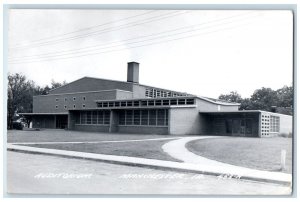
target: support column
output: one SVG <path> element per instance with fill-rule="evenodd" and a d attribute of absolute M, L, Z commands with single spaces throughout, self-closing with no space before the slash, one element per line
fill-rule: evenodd
<path fill-rule="evenodd" d="M 261 133 L 262 119 L 261 121 L 262 118 L 261 117 L 262 115 L 260 111 L 258 114 L 258 137 L 262 138 L 261 137 Z"/>
<path fill-rule="evenodd" d="M 113 110 L 111 110 L 110 113 L 110 123 L 109 132 L 111 133 L 118 132 L 118 128 L 119 116 L 117 112 Z"/>
<path fill-rule="evenodd" d="M 74 112 L 70 111 L 68 111 L 68 130 L 74 130 L 75 126 L 75 118 L 76 114 Z"/>

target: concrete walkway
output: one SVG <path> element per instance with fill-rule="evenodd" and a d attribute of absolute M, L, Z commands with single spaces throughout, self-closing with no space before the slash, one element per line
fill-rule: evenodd
<path fill-rule="evenodd" d="M 183 163 L 167 161 L 151 159 L 140 158 L 124 156 L 108 155 L 71 151 L 52 149 L 40 148 L 25 146 L 11 144 L 7 144 L 7 149 L 11 151 L 17 151 L 41 154 L 60 156 L 66 157 L 86 159 L 121 164 L 126 165 L 148 167 L 152 168 L 165 169 L 177 171 L 182 171 L 194 173 L 214 175 L 221 176 L 225 174 L 229 174 L 230 176 L 234 176 L 234 178 L 251 180 L 284 184 L 290 185 L 292 178 L 290 174 L 275 172 L 262 171 L 247 169 L 233 169 L 227 166 L 226 167 L 210 165 L 189 163 Z"/>
<path fill-rule="evenodd" d="M 191 152 L 186 148 L 186 144 L 191 141 L 212 138 L 220 138 L 216 136 L 204 136 L 202 137 L 186 137 L 168 142 L 162 146 L 163 151 L 165 152 L 174 158 L 182 161 L 185 163 L 200 165 L 212 166 L 213 167 L 217 170 L 221 170 L 225 171 L 229 173 L 233 173 L 237 174 L 241 176 L 248 176 L 264 174 L 270 175 L 268 174 L 275 175 L 280 174 L 284 175 L 288 178 L 292 179 L 292 175 L 278 172 L 273 172 L 257 170 L 238 166 L 233 165 L 224 163 L 214 160 L 209 159 L 195 154 Z M 263 176 L 260 177 L 263 178 Z"/>
<path fill-rule="evenodd" d="M 232 165 L 212 160 L 206 158 L 195 154 L 191 152 L 187 149 L 185 145 L 189 142 L 191 141 L 204 139 L 215 138 L 220 138 L 216 136 L 204 136 L 202 137 L 186 137 L 176 140 L 171 141 L 167 143 L 162 146 L 163 151 L 167 153 L 174 158 L 182 161 L 186 163 L 199 164 L 214 166 L 223 167 L 228 167 L 237 169 L 238 168 L 243 168 L 241 167 Z"/>

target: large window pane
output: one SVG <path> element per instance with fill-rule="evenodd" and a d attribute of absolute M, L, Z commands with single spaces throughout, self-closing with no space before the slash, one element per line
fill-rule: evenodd
<path fill-rule="evenodd" d="M 161 109 L 157 111 L 157 125 L 165 125 L 165 110 L 163 109 Z"/>
<path fill-rule="evenodd" d="M 110 124 L 110 111 L 104 111 L 104 124 Z"/>
<path fill-rule="evenodd" d="M 125 111 L 120 111 L 119 114 L 119 125 L 125 125 Z"/>
<path fill-rule="evenodd" d="M 103 115 L 103 111 L 98 111 L 98 122 L 97 123 L 101 125 L 103 125 L 104 121 Z"/>
<path fill-rule="evenodd" d="M 156 125 L 156 110 L 149 110 L 149 125 Z"/>
<path fill-rule="evenodd" d="M 131 110 L 127 110 L 126 113 L 126 125 L 132 125 L 133 123 L 133 111 Z"/>
<path fill-rule="evenodd" d="M 141 125 L 148 125 L 148 110 L 141 110 L 141 117 L 142 115 L 141 121 Z"/>
<path fill-rule="evenodd" d="M 168 123 L 168 110 L 165 110 L 165 124 L 167 127 Z"/>
<path fill-rule="evenodd" d="M 97 124 L 97 111 L 93 111 L 92 114 L 92 124 Z"/>
<path fill-rule="evenodd" d="M 87 119 L 86 124 L 91 124 L 91 111 L 88 111 L 87 114 Z"/>
<path fill-rule="evenodd" d="M 86 124 L 86 112 L 81 112 L 81 122 L 79 123 L 83 124 Z"/>
<path fill-rule="evenodd" d="M 134 125 L 140 125 L 140 110 L 134 110 Z"/>

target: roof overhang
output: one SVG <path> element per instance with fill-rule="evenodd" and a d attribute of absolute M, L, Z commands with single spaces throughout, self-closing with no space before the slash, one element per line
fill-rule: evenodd
<path fill-rule="evenodd" d="M 68 115 L 68 113 L 64 112 L 60 113 L 17 113 L 20 115 L 26 115 L 28 116 L 33 115 Z"/>
<path fill-rule="evenodd" d="M 215 115 L 226 114 L 243 114 L 247 113 L 248 114 L 253 113 L 251 114 L 260 113 L 262 112 L 259 110 L 241 110 L 239 111 L 201 111 L 198 113 L 203 114 L 210 114 L 214 115 L 215 113 Z"/>

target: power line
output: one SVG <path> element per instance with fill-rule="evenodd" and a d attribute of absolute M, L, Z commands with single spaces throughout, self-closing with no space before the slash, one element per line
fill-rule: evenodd
<path fill-rule="evenodd" d="M 125 41 L 130 41 L 135 40 L 141 38 L 146 38 L 152 36 L 160 35 L 162 34 L 176 31 L 189 28 L 193 28 L 196 26 L 201 26 L 203 25 L 226 20 L 249 14 L 250 12 L 242 14 L 241 14 L 219 19 L 213 20 L 206 22 L 193 25 L 186 26 L 179 28 L 166 31 L 149 35 L 138 37 L 127 39 L 126 40 L 109 43 L 103 45 L 99 45 L 82 48 L 73 50 L 69 50 L 57 52 L 53 52 L 49 53 L 26 56 L 14 58 L 14 60 L 18 60 L 23 58 L 28 59 L 33 58 L 31 59 L 36 59 L 33 57 L 43 57 L 43 56 L 47 57 L 52 57 L 64 55 L 68 55 L 76 53 L 86 52 L 115 47 L 120 46 L 120 45 L 111 46 L 99 48 L 95 48 L 97 47 L 106 46 L 110 44 L 121 43 Z M 177 35 L 185 33 L 197 31 L 198 30 L 202 28 L 197 28 L 199 29 L 195 29 L 178 33 L 162 36 L 163 38 L 168 37 L 173 35 Z M 150 40 L 156 39 L 161 37 L 157 37 L 155 38 L 151 38 L 151 39 L 134 42 L 128 43 L 128 44 L 144 42 Z M 92 47 L 94 50 L 79 51 L 85 49 L 91 49 Z M 70 53 L 65 53 L 67 52 L 72 52 Z"/>
<path fill-rule="evenodd" d="M 168 42 L 173 41 L 189 38 L 196 37 L 202 35 L 209 34 L 221 31 L 235 28 L 241 26 L 231 26 L 233 27 L 229 27 L 212 31 L 198 34 L 173 39 L 160 41 L 146 44 L 142 45 L 129 47 L 130 49 L 143 47 L 146 46 L 154 45 Z M 59 58 L 49 59 L 45 60 L 31 61 L 20 62 L 8 63 L 11 64 L 17 64 L 32 63 L 45 61 L 62 60 L 74 58 L 84 57 L 86 56 L 97 55 L 107 53 L 121 51 L 129 49 L 127 48 L 122 48 L 124 49 L 119 49 L 115 50 L 105 51 L 89 54 L 80 55 L 76 56 Z M 248 22 L 247 24 L 249 24 Z"/>
<path fill-rule="evenodd" d="M 74 30 L 76 31 L 69 32 L 62 34 L 51 36 L 35 40 L 29 42 L 32 43 L 49 39 L 58 38 L 62 36 L 64 36 L 84 31 L 89 30 L 100 27 L 111 24 L 118 22 L 127 20 L 129 19 L 138 17 L 149 14 L 149 13 L 158 12 L 155 10 L 154 10 L 140 14 L 120 19 L 114 21 L 110 21 L 105 23 L 93 26 L 80 29 Z M 21 44 L 20 46 L 22 46 Z"/>
<path fill-rule="evenodd" d="M 143 20 L 148 20 L 148 21 L 139 23 L 140 20 L 138 20 L 138 21 L 125 24 L 118 26 L 114 27 L 118 29 L 116 29 L 108 28 L 100 30 L 85 34 L 75 36 L 61 39 L 51 41 L 40 43 L 24 46 L 16 48 L 11 48 L 14 49 L 22 49 L 30 47 L 38 47 L 43 46 L 56 44 L 62 42 L 60 43 L 65 43 L 65 42 L 74 40 L 90 36 L 98 35 L 109 32 L 129 28 L 127 27 L 132 27 L 137 26 L 143 24 L 149 23 L 155 21 L 164 19 L 179 15 L 186 13 L 188 12 L 179 12 L 175 11 L 177 12 L 173 12 L 158 16 L 156 16 L 145 19 Z M 154 19 L 153 21 L 148 19 Z M 160 17 L 162 16 L 167 16 L 165 17 Z M 137 24 L 132 24 L 135 23 Z"/>

